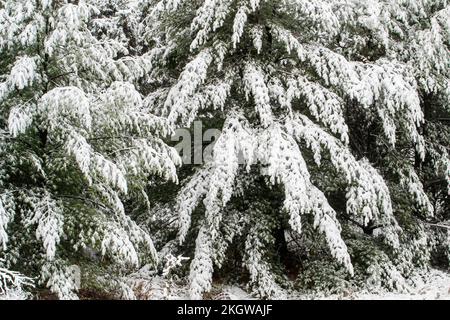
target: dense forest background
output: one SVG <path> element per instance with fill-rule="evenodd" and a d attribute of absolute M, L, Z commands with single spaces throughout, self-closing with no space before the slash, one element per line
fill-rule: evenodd
<path fill-rule="evenodd" d="M 450 267 L 450 3 L 445 0 L 0 0 L 0 298 L 125 299 L 227 298 L 225 293 L 244 289 L 248 297 L 266 299 L 351 295 L 355 291 L 382 295 L 410 291 L 437 273 L 444 278 Z"/>

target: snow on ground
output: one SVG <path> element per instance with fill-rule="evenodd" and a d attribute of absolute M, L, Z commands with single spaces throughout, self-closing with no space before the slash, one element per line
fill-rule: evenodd
<path fill-rule="evenodd" d="M 436 270 L 432 270 L 425 275 L 415 280 L 416 286 L 411 288 L 408 293 L 403 293 L 381 292 L 377 293 L 359 292 L 346 293 L 338 295 L 291 295 L 289 299 L 296 300 L 450 300 L 450 273 Z M 188 294 L 187 285 L 178 285 L 161 277 L 141 277 L 137 276 L 129 280 L 129 285 L 134 288 L 135 299 L 152 300 L 170 300 L 189 299 Z M 256 298 L 237 285 L 228 285 L 222 286 L 214 285 L 211 293 L 206 295 L 204 299 L 223 300 L 256 300 Z M 0 295 L 0 300 L 10 299 L 19 300 L 30 298 L 24 292 L 10 291 L 8 295 Z"/>
<path fill-rule="evenodd" d="M 359 292 L 350 293 L 339 295 L 324 296 L 310 295 L 300 295 L 291 297 L 292 299 L 299 300 L 450 300 L 450 273 L 448 273 L 436 270 L 431 270 L 428 274 L 419 278 L 415 279 L 416 287 L 411 287 L 408 293 L 403 293 L 381 292 L 377 293 Z M 222 295 L 221 296 L 226 299 L 233 300 L 243 300 L 254 299 L 250 295 L 240 288 L 235 286 L 224 287 Z"/>
<path fill-rule="evenodd" d="M 362 291 L 360 292 L 349 293 L 340 295 L 335 295 L 319 297 L 309 296 L 301 296 L 297 297 L 300 299 L 343 300 L 450 300 L 450 273 L 443 272 L 438 270 L 431 270 L 430 272 L 420 278 L 418 277 L 414 279 L 415 285 L 414 287 L 410 287 L 409 292 L 398 293 L 388 292 L 371 293 Z"/>
<path fill-rule="evenodd" d="M 432 270 L 426 277 L 424 281 L 419 282 L 416 287 L 411 289 L 411 292 L 407 293 L 387 293 L 375 295 L 376 294 L 359 293 L 348 297 L 348 299 L 369 300 L 381 299 L 382 300 L 450 300 L 450 274 L 436 270 Z"/>
<path fill-rule="evenodd" d="M 291 295 L 289 299 L 296 300 L 450 300 L 450 273 L 434 270 L 432 270 L 420 278 L 414 279 L 415 287 L 411 287 L 407 293 L 378 292 L 379 293 L 359 292 L 349 292 L 338 295 Z M 187 286 L 178 286 L 173 283 L 168 284 L 165 279 L 157 278 L 153 278 L 150 282 L 143 280 L 147 285 L 138 285 L 145 293 L 138 294 L 136 298 L 153 300 L 166 299 L 176 300 L 179 299 L 188 299 Z M 256 298 L 237 285 L 226 285 L 222 287 L 215 285 L 211 293 L 206 295 L 204 299 L 223 300 L 255 300 Z"/>

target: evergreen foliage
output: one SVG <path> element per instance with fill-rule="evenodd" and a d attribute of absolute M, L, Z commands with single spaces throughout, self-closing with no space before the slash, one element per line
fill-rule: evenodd
<path fill-rule="evenodd" d="M 148 271 L 154 279 L 184 278 L 188 283 L 190 298 L 199 299 L 212 289 L 215 280 L 245 283 L 260 298 L 283 298 L 300 291 L 331 293 L 358 288 L 370 289 L 405 290 L 414 275 L 431 267 L 450 268 L 450 3 L 446 0 L 207 0 L 0 0 L 0 260 L 0 292 L 29 285 L 29 279 L 8 269 L 36 279 L 37 288 L 47 287 L 61 299 L 75 299 L 81 284 L 119 293 L 122 298 L 136 298 L 129 274 L 139 269 Z M 192 128 L 194 121 L 201 121 L 205 129 L 219 129 L 221 134 L 209 147 L 213 156 L 204 158 L 201 165 L 184 164 L 169 138 L 178 128 Z"/>

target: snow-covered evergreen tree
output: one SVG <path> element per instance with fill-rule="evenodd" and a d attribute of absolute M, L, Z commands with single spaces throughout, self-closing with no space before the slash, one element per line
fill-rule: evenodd
<path fill-rule="evenodd" d="M 148 230 L 137 225 L 132 216 L 134 207 L 147 208 L 149 204 L 145 190 L 151 182 L 150 175 L 157 175 L 167 180 L 177 180 L 175 167 L 180 161 L 176 151 L 162 141 L 171 131 L 168 121 L 151 114 L 143 97 L 136 89 L 140 79 L 152 69 L 150 56 L 135 56 L 130 50 L 134 29 L 134 3 L 126 1 L 90 0 L 0 0 L 0 258 L 5 259 L 5 267 L 20 271 L 28 276 L 37 277 L 40 283 L 48 287 L 61 298 L 74 298 L 79 285 L 77 270 L 72 264 L 81 265 L 90 256 L 101 255 L 102 263 L 96 258 L 97 268 L 85 268 L 99 273 L 112 263 L 114 272 L 156 261 L 157 256 Z M 85 277 L 84 267 L 80 276 Z"/>
<path fill-rule="evenodd" d="M 3 260 L 0 260 L 0 300 L 5 300 L 9 299 L 14 300 L 23 300 L 31 296 L 25 290 L 29 287 L 33 286 L 32 279 L 24 276 L 16 272 L 6 269 L 2 267 Z"/>
<path fill-rule="evenodd" d="M 407 289 L 414 271 L 432 266 L 450 267 L 450 4 L 445 0 L 13 0 L 0 0 L 0 297 L 27 298 L 24 289 L 47 287 L 61 298 L 75 298 L 79 286 L 100 286 L 132 299 L 157 283 L 166 298 L 179 289 L 178 276 L 187 276 L 191 298 L 199 298 L 212 288 L 214 273 L 223 280 L 248 282 L 256 295 L 265 298 L 283 298 L 292 289 L 333 292 L 358 286 L 396 290 Z M 198 134 L 194 120 L 201 120 L 205 129 L 220 129 L 221 135 L 208 147 L 213 156 L 200 157 L 198 145 L 193 146 L 194 163 L 203 158 L 202 166 L 185 165 L 178 173 L 184 180 L 179 188 L 176 167 L 182 160 L 165 139 L 178 127 L 192 128 Z M 156 276 L 143 286 L 140 277 L 144 274 Z M 160 275 L 153 266 L 162 257 Z M 127 273 L 143 265 L 147 265 L 128 278 Z M 214 139 L 207 133 L 204 142 Z"/>
<path fill-rule="evenodd" d="M 346 271 L 341 274 L 343 279 L 360 278 L 372 284 L 401 289 L 404 278 L 417 265 L 427 266 L 434 246 L 449 247 L 449 241 L 432 245 L 431 230 L 424 221 L 448 219 L 449 171 L 449 66 L 450 8 L 446 0 L 429 1 L 425 0 L 364 1 L 348 0 L 156 0 L 145 2 L 142 32 L 151 49 L 153 75 L 148 86 L 154 89 L 149 98 L 153 110 L 168 118 L 173 127 L 188 126 L 197 118 L 209 127 L 221 129 L 222 133 L 214 145 L 213 156 L 186 181 L 176 200 L 178 238 L 181 244 L 195 236 L 195 252 L 190 269 L 190 289 L 192 298 L 201 298 L 203 293 L 211 289 L 213 272 L 229 260 L 234 246 L 248 271 L 250 282 L 260 297 L 283 297 L 287 238 L 302 241 L 293 247 L 311 260 L 318 251 L 323 261 L 324 242 L 329 253 Z"/>

